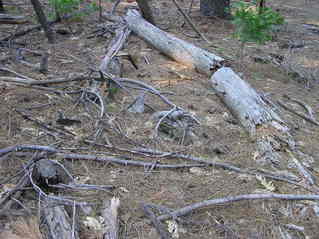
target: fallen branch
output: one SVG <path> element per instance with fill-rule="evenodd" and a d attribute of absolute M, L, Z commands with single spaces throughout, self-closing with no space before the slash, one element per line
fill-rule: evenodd
<path fill-rule="evenodd" d="M 147 204 L 142 203 L 141 206 L 146 216 L 150 219 L 154 226 L 160 236 L 161 239 L 167 239 L 171 238 L 169 234 L 165 229 L 163 224 L 162 224 L 160 220 L 158 220 L 156 216 L 151 209 L 153 207 Z"/>
<path fill-rule="evenodd" d="M 204 34 L 200 32 L 190 18 L 182 9 L 176 1 L 177 0 L 172 0 L 175 5 L 179 11 L 183 16 L 188 23 L 195 32 L 204 40 L 208 43 L 211 44 L 211 42 L 206 38 Z"/>
<path fill-rule="evenodd" d="M 184 216 L 195 210 L 201 209 L 205 207 L 208 207 L 216 205 L 224 204 L 228 204 L 240 201 L 247 200 L 267 200 L 271 199 L 290 200 L 319 200 L 319 195 L 306 195 L 300 194 L 302 195 L 290 194 L 247 194 L 245 195 L 233 196 L 222 198 L 209 200 L 197 203 L 192 204 L 188 206 L 176 210 L 168 214 L 163 215 L 158 217 L 157 219 L 161 221 L 182 216 Z"/>
<path fill-rule="evenodd" d="M 281 101 L 279 100 L 277 100 L 277 102 L 281 107 L 290 112 L 294 114 L 311 123 L 314 125 L 319 126 L 319 122 L 314 119 L 313 115 L 308 112 L 309 108 L 307 108 L 308 114 L 309 115 L 307 115 L 300 113 L 293 109 L 289 107 Z M 304 108 L 306 108 L 306 105 L 304 105 Z"/>
<path fill-rule="evenodd" d="M 98 156 L 94 155 L 74 154 L 70 154 L 64 153 L 60 150 L 48 146 L 32 145 L 20 145 L 16 146 L 13 146 L 2 149 L 0 149 L 0 157 L 10 152 L 25 150 L 35 150 L 51 152 L 56 154 L 56 156 L 66 159 L 92 160 L 96 161 L 114 163 L 124 165 L 143 166 L 141 167 L 150 168 L 154 167 L 154 163 L 131 160 L 126 160 L 114 157 Z M 154 168 L 161 168 L 174 169 L 179 168 L 202 167 L 207 167 L 207 165 L 202 163 L 194 164 L 175 164 L 177 165 L 169 164 L 162 164 L 156 163 Z"/>

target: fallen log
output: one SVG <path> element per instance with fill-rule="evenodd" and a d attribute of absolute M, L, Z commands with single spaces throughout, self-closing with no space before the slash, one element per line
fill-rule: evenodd
<path fill-rule="evenodd" d="M 183 40 L 177 38 L 172 35 L 165 32 L 156 27 L 143 19 L 139 13 L 135 10 L 129 10 L 124 18 L 129 28 L 136 34 L 152 46 L 161 52 L 177 61 L 193 68 L 202 73 L 209 75 L 215 70 L 222 66 L 225 60 L 224 59 L 198 47 Z"/>
<path fill-rule="evenodd" d="M 251 86 L 232 71 L 231 68 L 224 67 L 224 59 L 209 52 L 177 38 L 157 28 L 144 20 L 136 10 L 129 10 L 125 17 L 128 26 L 132 31 L 149 44 L 176 61 L 197 69 L 198 71 L 211 77 L 210 81 L 213 88 L 221 99 L 232 113 L 239 121 L 243 127 L 256 142 L 258 147 L 260 159 L 274 163 L 278 163 L 280 158 L 278 151 L 284 151 L 285 147 L 294 149 L 294 141 L 289 132 L 289 128 L 280 117 L 272 108 L 271 104 L 263 97 L 256 92 Z"/>
<path fill-rule="evenodd" d="M 256 140 L 259 150 L 259 155 L 260 159 L 264 159 L 273 163 L 279 163 L 280 156 L 276 151 L 281 151 L 285 147 L 294 148 L 294 142 L 289 132 L 289 128 L 280 117 L 273 109 L 271 105 L 246 82 L 239 77 L 231 68 L 226 67 L 222 67 L 213 74 L 210 80 L 211 85 L 217 94 L 232 113 L 239 121 L 252 138 Z M 282 141 L 286 143 L 286 145 L 282 145 Z"/>
<path fill-rule="evenodd" d="M 59 205 L 51 205 L 51 203 L 49 202 L 45 202 L 49 205 L 45 205 L 42 212 L 42 217 L 44 222 L 45 228 L 44 233 L 46 236 L 46 238 L 59 239 L 67 239 L 71 238 L 78 239 L 79 237 L 78 232 L 75 227 L 76 219 L 74 218 L 71 219 L 64 207 L 65 206 Z"/>

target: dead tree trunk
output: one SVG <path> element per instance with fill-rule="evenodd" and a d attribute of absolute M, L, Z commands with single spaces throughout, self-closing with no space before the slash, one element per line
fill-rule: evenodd
<path fill-rule="evenodd" d="M 31 2 L 35 11 L 39 22 L 44 30 L 49 43 L 52 44 L 55 42 L 53 31 L 51 29 L 49 25 L 46 17 L 42 9 L 42 7 L 39 1 L 37 0 L 31 0 Z"/>
<path fill-rule="evenodd" d="M 170 57 L 179 62 L 190 66 L 211 77 L 211 82 L 214 89 L 222 100 L 252 138 L 253 136 L 256 141 L 259 149 L 260 158 L 268 161 L 275 162 L 279 161 L 280 156 L 277 152 L 285 149 L 286 146 L 291 148 L 294 147 L 294 142 L 289 133 L 289 129 L 272 108 L 271 104 L 254 90 L 249 84 L 244 81 L 229 68 L 223 66 L 223 59 L 211 53 L 170 35 L 164 32 L 145 21 L 139 16 L 137 11 L 129 10 L 125 18 L 130 29 L 140 37 L 160 51 Z"/>
<path fill-rule="evenodd" d="M 210 75 L 214 70 L 221 66 L 224 61 L 224 59 L 209 52 L 193 45 L 187 42 L 177 38 L 163 31 L 151 24 L 144 20 L 136 10 L 129 10 L 125 18 L 128 26 L 131 30 L 155 48 L 161 52 L 177 61 L 196 69 L 200 72 Z"/>
<path fill-rule="evenodd" d="M 200 11 L 203 16 L 213 16 L 222 18 L 226 18 L 230 16 L 229 8 L 230 6 L 230 0 L 200 0 Z"/>
<path fill-rule="evenodd" d="M 3 2 L 4 1 L 0 0 L 0 13 L 5 13 L 4 4 L 3 6 Z"/>
<path fill-rule="evenodd" d="M 138 5 L 141 11 L 144 18 L 149 22 L 154 25 L 155 25 L 155 23 L 149 0 L 137 0 Z"/>

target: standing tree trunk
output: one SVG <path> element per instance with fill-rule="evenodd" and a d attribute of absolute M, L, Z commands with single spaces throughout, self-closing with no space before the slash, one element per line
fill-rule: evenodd
<path fill-rule="evenodd" d="M 200 0 L 200 11 L 202 15 L 207 16 L 213 16 L 222 18 L 226 18 L 230 16 L 229 8 L 230 6 L 230 0 Z"/>
<path fill-rule="evenodd" d="M 44 30 L 49 43 L 52 44 L 55 42 L 54 35 L 49 25 L 46 17 L 42 9 L 42 7 L 39 1 L 37 0 L 31 0 L 31 4 L 32 4 L 37 16 L 39 22 Z"/>
<path fill-rule="evenodd" d="M 0 0 L 0 13 L 5 13 L 4 4 L 3 6 L 3 2 L 4 1 Z"/>
<path fill-rule="evenodd" d="M 154 19 L 153 14 L 151 8 L 151 4 L 149 0 L 137 0 L 138 5 L 142 13 L 142 16 L 149 22 L 154 25 L 156 25 Z"/>

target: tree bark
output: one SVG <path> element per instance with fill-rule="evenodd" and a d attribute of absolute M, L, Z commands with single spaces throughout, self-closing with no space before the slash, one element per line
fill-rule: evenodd
<path fill-rule="evenodd" d="M 3 2 L 4 1 L 0 0 L 0 13 L 5 13 L 4 4 L 3 6 Z"/>
<path fill-rule="evenodd" d="M 150 0 L 137 0 L 138 5 L 142 13 L 142 16 L 149 22 L 154 25 L 156 25 L 154 19 L 151 8 L 150 4 Z"/>
<path fill-rule="evenodd" d="M 200 0 L 200 11 L 202 15 L 207 16 L 213 16 L 222 18 L 226 18 L 230 16 L 229 10 L 230 4 L 230 0 Z"/>
<path fill-rule="evenodd" d="M 46 17 L 42 9 L 42 7 L 39 1 L 37 0 L 30 0 L 36 13 L 38 20 L 44 30 L 49 43 L 52 44 L 55 42 L 54 35 L 53 31 L 51 30 L 50 25 L 49 25 Z"/>

